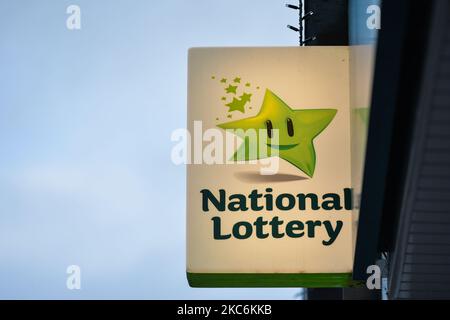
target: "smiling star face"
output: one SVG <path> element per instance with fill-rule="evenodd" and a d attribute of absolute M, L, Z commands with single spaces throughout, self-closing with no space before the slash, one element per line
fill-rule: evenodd
<path fill-rule="evenodd" d="M 236 133 L 244 138 L 241 132 L 249 129 L 264 130 L 267 132 L 267 145 L 269 149 L 266 155 L 276 154 L 281 158 L 291 163 L 310 177 L 313 177 L 316 163 L 316 154 L 314 148 L 313 140 L 331 123 L 337 113 L 337 109 L 318 109 L 296 110 L 292 109 L 270 90 L 266 90 L 264 100 L 259 114 L 253 117 L 217 125 L 221 128 L 226 129 L 242 129 L 240 133 Z M 246 161 L 260 159 L 268 156 L 261 156 L 258 151 L 255 158 L 251 156 L 249 151 L 251 142 L 245 141 L 233 156 L 233 160 L 238 161 Z M 278 136 L 278 142 L 272 141 L 274 137 L 274 130 L 277 130 Z M 251 141 L 255 144 L 259 141 Z"/>

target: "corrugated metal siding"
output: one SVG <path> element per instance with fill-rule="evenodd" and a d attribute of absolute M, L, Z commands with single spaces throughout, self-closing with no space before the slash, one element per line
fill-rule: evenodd
<path fill-rule="evenodd" d="M 427 67 L 425 73 L 428 73 L 421 92 L 421 100 L 419 104 L 412 149 L 411 160 L 404 199 L 404 207 L 401 212 L 396 247 L 392 255 L 392 265 L 390 281 L 390 298 L 399 299 L 450 299 L 450 31 L 450 6 L 448 0 L 437 1 L 437 7 L 434 14 L 436 19 L 430 31 L 430 37 L 437 37 L 430 45 L 431 51 L 428 55 Z"/>

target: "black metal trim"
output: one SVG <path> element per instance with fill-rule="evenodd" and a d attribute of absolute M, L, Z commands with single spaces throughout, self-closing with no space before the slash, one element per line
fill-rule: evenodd
<path fill-rule="evenodd" d="M 423 17 L 417 17 L 418 12 L 422 11 L 424 5 L 423 1 L 397 0 L 395 1 L 383 1 L 381 29 L 379 35 L 373 90 L 362 194 L 353 274 L 354 280 L 365 280 L 368 276 L 366 272 L 368 266 L 375 264 L 382 251 L 389 250 L 390 242 L 398 212 L 397 207 L 401 201 L 401 191 L 403 172 L 402 166 L 406 165 L 405 158 L 405 151 L 409 148 L 410 130 L 410 118 L 399 118 L 400 111 L 405 111 L 405 107 L 409 108 L 409 116 L 414 114 L 411 103 L 414 99 L 414 92 L 410 82 L 420 68 L 420 54 L 423 50 L 419 32 L 417 32 L 417 25 L 419 21 L 423 22 Z M 395 149 L 400 147 L 401 151 Z"/>

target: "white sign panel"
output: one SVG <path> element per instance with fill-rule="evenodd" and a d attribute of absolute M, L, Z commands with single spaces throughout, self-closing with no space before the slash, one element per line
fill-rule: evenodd
<path fill-rule="evenodd" d="M 196 287 L 336 287 L 350 285 L 353 259 L 352 234 L 352 203 L 350 151 L 349 47 L 295 47 L 289 48 L 194 48 L 189 51 L 188 95 L 187 178 L 187 274 L 190 285 Z"/>

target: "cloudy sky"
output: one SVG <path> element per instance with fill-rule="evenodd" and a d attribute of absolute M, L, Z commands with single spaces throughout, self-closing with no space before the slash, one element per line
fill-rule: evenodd
<path fill-rule="evenodd" d="M 174 129 L 185 127 L 186 108 L 187 49 L 196 46 L 282 46 L 298 44 L 296 34 L 284 27 L 288 23 L 296 24 L 296 12 L 284 7 L 284 1 L 264 0 L 246 0 L 208 1 L 204 0 L 140 1 L 135 0 L 13 1 L 1 0 L 0 8 L 0 298 L 128 298 L 163 299 L 231 298 L 235 299 L 294 298 L 298 289 L 190 289 L 185 278 L 185 169 L 170 162 L 170 134 Z M 66 267 L 73 264 L 80 265 L 82 272 L 82 289 L 71 291 L 66 288 Z M 66 7 L 75 3 L 81 7 L 81 30 L 70 31 L 66 27 Z"/>

